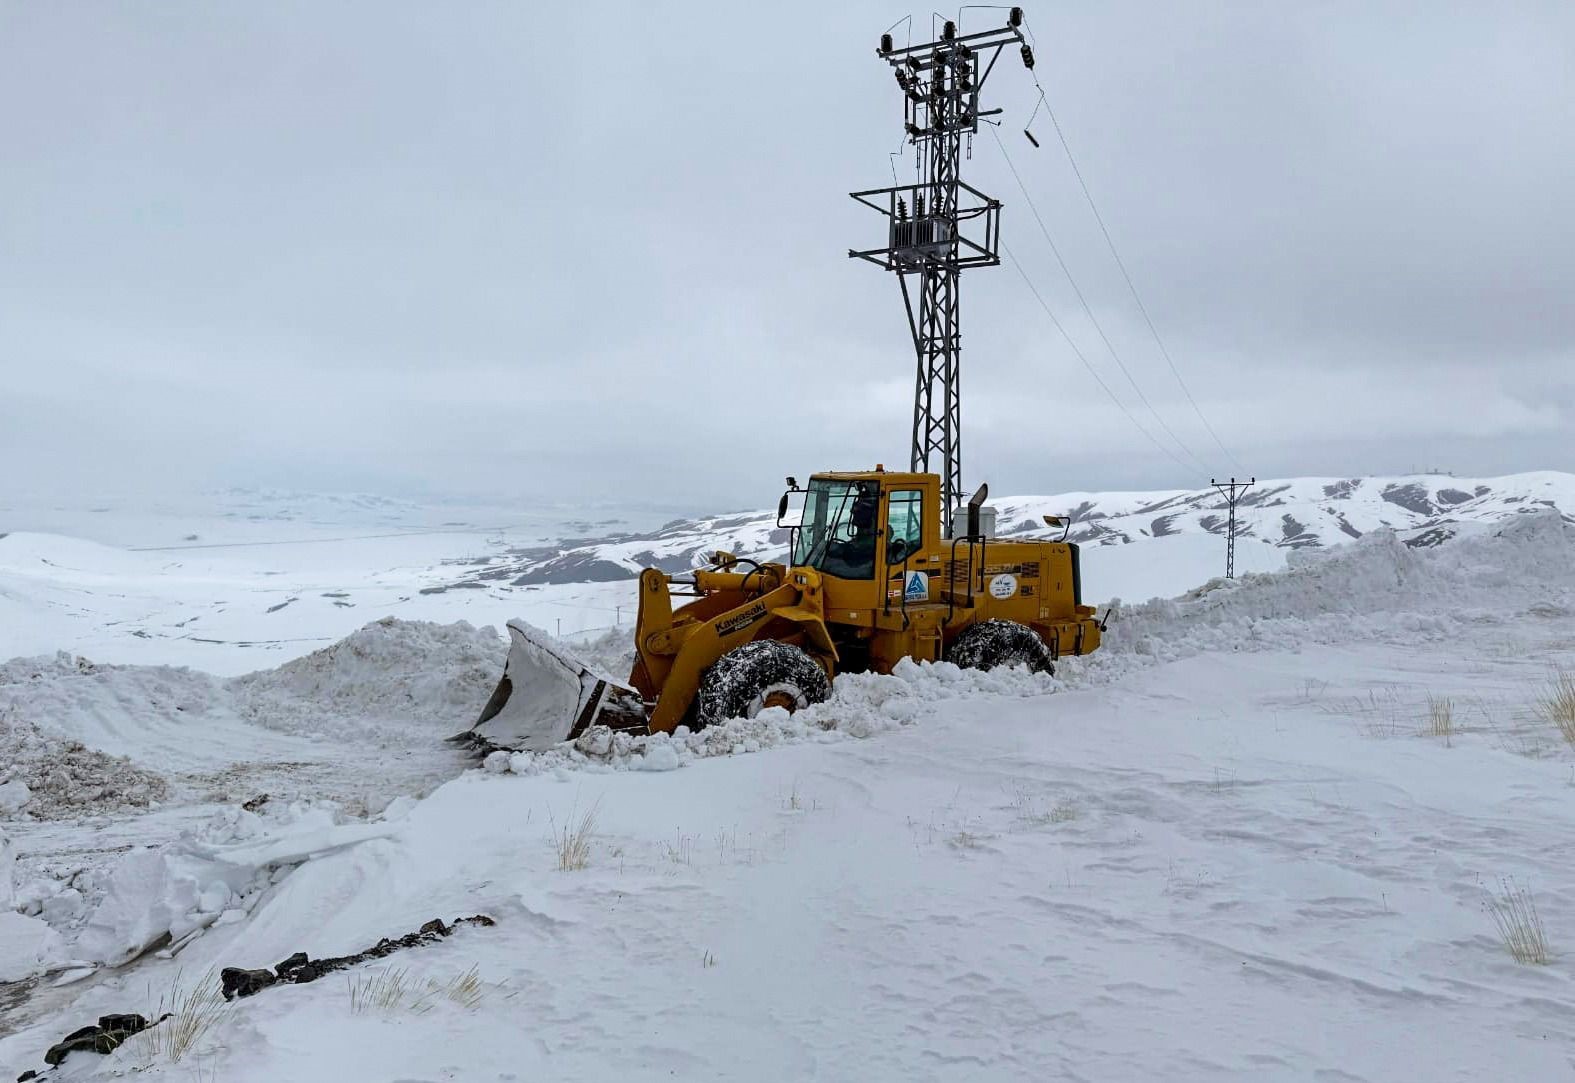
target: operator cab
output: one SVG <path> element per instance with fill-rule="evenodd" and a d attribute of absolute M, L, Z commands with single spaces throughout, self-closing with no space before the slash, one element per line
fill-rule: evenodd
<path fill-rule="evenodd" d="M 876 471 L 868 473 L 814 475 L 805 489 L 794 488 L 784 495 L 783 512 L 787 509 L 789 496 L 802 493 L 802 511 L 792 535 L 791 565 L 812 568 L 837 579 L 867 582 L 876 579 L 882 566 L 902 565 L 924 551 L 939 552 L 936 475 Z"/>

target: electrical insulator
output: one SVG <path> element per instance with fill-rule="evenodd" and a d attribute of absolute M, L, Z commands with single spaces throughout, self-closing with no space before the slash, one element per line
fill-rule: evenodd
<path fill-rule="evenodd" d="M 908 216 L 907 211 L 906 203 L 904 199 L 899 197 L 897 201 L 897 216 L 899 220 L 906 220 Z"/>
<path fill-rule="evenodd" d="M 1024 65 L 1028 69 L 1033 69 L 1035 62 L 1033 51 L 1029 45 L 1025 43 L 1021 46 L 1021 53 Z"/>
<path fill-rule="evenodd" d="M 879 51 L 881 55 L 886 55 L 891 53 L 893 49 L 893 40 L 891 35 L 889 33 L 881 35 Z"/>
<path fill-rule="evenodd" d="M 956 24 L 951 21 L 947 21 L 943 24 L 942 33 L 942 39 L 948 41 L 954 40 L 956 36 Z"/>
<path fill-rule="evenodd" d="M 894 69 L 894 73 L 897 83 L 904 91 L 908 90 L 909 83 L 906 74 L 901 68 Z"/>
<path fill-rule="evenodd" d="M 1019 6 L 1015 6 L 1010 9 L 1008 19 L 1008 25 L 1014 29 L 1022 25 L 1023 19 L 1023 9 Z"/>

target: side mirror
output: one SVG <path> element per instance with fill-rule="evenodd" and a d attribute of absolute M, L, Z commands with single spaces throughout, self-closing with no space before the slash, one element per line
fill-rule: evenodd
<path fill-rule="evenodd" d="M 803 514 L 808 495 L 808 491 L 801 489 L 790 489 L 781 496 L 777 512 L 777 527 L 785 529 L 802 525 Z"/>

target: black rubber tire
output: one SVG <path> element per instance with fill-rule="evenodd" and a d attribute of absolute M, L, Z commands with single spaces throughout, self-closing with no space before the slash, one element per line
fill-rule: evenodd
<path fill-rule="evenodd" d="M 752 718 L 768 705 L 767 699 L 790 700 L 792 704 L 780 703 L 790 711 L 823 701 L 830 695 L 830 683 L 824 671 L 806 652 L 797 646 L 772 640 L 760 640 L 743 645 L 725 654 L 707 670 L 702 678 L 697 698 L 696 720 L 700 726 L 708 726 L 732 718 Z"/>
<path fill-rule="evenodd" d="M 1040 636 L 1028 626 L 1010 620 L 992 619 L 974 624 L 964 630 L 954 639 L 947 652 L 946 659 L 963 668 L 986 670 L 1017 665 L 1026 666 L 1030 672 L 1055 673 L 1051 651 Z"/>

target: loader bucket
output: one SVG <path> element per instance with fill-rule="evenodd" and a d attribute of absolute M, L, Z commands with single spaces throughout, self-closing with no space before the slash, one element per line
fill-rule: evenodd
<path fill-rule="evenodd" d="M 577 737 L 597 721 L 620 729 L 644 724 L 645 712 L 638 693 L 581 660 L 546 633 L 522 621 L 510 620 L 507 625 L 511 645 L 502 678 L 471 730 L 459 737 L 489 748 L 537 752 Z"/>

